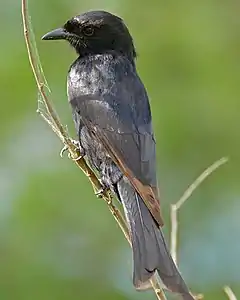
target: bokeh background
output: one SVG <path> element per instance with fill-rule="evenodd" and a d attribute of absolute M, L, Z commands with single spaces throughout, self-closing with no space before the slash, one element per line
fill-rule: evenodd
<path fill-rule="evenodd" d="M 229 284 L 240 298 L 240 146 L 239 120 L 240 108 L 240 2 L 236 0 L 169 1 L 111 0 L 73 0 L 29 1 L 36 39 L 44 69 L 52 90 L 53 99 L 63 122 L 74 136 L 70 110 L 66 98 L 66 74 L 69 66 L 75 57 L 74 51 L 64 42 L 42 42 L 41 35 L 61 25 L 72 16 L 91 9 L 105 9 L 122 16 L 133 34 L 139 56 L 137 66 L 150 96 L 157 142 L 157 150 L 163 211 L 166 222 L 165 231 L 167 238 L 170 230 L 169 206 L 179 198 L 189 184 L 207 167 L 222 156 L 229 156 L 231 161 L 207 179 L 183 207 L 180 213 L 179 249 L 180 269 L 193 291 L 205 293 L 205 299 L 227 299 L 222 290 L 223 285 Z M 68 158 L 60 159 L 59 152 L 62 146 L 50 129 L 36 113 L 37 105 L 37 91 L 29 65 L 24 43 L 19 0 L 1 0 L 0 18 L 1 34 L 0 61 L 0 137 L 0 300 L 8 300 L 127 299 L 156 299 L 152 292 L 140 293 L 134 290 L 131 283 L 132 269 L 131 251 L 103 201 L 96 199 L 86 178 Z"/>

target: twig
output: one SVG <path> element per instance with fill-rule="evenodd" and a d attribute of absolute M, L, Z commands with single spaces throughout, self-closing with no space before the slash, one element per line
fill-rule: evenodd
<path fill-rule="evenodd" d="M 170 217 L 171 219 L 171 235 L 170 239 L 171 241 L 170 248 L 172 257 L 175 263 L 177 264 L 177 248 L 178 226 L 178 211 L 187 200 L 202 182 L 217 169 L 228 161 L 228 157 L 224 157 L 215 162 L 202 173 L 188 188 L 184 193 L 182 196 L 175 204 L 171 205 Z"/>
<path fill-rule="evenodd" d="M 24 33 L 25 39 L 28 55 L 29 61 L 34 75 L 38 90 L 42 99 L 43 104 L 46 110 L 46 114 L 39 110 L 40 115 L 48 124 L 57 135 L 63 143 L 68 148 L 71 158 L 84 173 L 89 179 L 95 192 L 101 189 L 101 184 L 94 172 L 90 168 L 83 157 L 81 157 L 81 154 L 74 144 L 72 143 L 71 139 L 61 123 L 59 118 L 47 94 L 46 87 L 48 88 L 38 55 L 37 49 L 33 42 L 34 38 L 33 32 L 31 38 L 30 31 L 31 33 L 30 18 L 27 8 L 27 0 L 22 0 L 22 16 Z M 127 225 L 125 220 L 120 212 L 112 202 L 111 196 L 109 192 L 104 192 L 103 198 L 107 204 L 109 209 L 114 217 L 119 226 L 124 234 L 127 240 L 131 246 L 131 242 L 129 234 Z M 167 300 L 157 281 L 154 277 L 152 280 L 151 278 L 151 283 L 158 300 Z"/>
<path fill-rule="evenodd" d="M 187 189 L 182 196 L 175 204 L 171 205 L 170 210 L 171 228 L 170 241 L 170 251 L 173 259 L 176 265 L 178 264 L 177 257 L 177 249 L 178 227 L 178 212 L 182 206 L 203 181 L 217 169 L 228 161 L 228 157 L 224 157 L 215 162 L 202 173 Z M 202 294 L 196 294 L 198 295 L 193 295 L 196 300 L 204 298 Z M 230 298 L 230 300 L 236 300 L 236 298 Z"/>
<path fill-rule="evenodd" d="M 224 289 L 224 291 L 227 295 L 229 299 L 230 300 L 237 300 L 237 298 L 230 287 L 229 286 L 225 286 Z"/>
<path fill-rule="evenodd" d="M 176 209 L 179 209 L 186 201 L 192 194 L 197 187 L 210 175 L 217 169 L 228 161 L 228 157 L 224 157 L 215 162 L 202 173 L 189 187 L 184 193 L 183 195 L 175 205 L 176 205 Z"/>
<path fill-rule="evenodd" d="M 158 299 L 167 300 L 167 299 L 163 291 L 160 287 L 158 283 L 157 279 L 154 275 L 151 280 L 150 278 L 150 280 L 151 284 L 154 290 L 155 294 L 157 298 Z"/>

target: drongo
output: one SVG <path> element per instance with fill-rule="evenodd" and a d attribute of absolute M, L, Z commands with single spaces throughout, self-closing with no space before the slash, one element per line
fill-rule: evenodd
<path fill-rule="evenodd" d="M 110 188 L 123 205 L 130 232 L 133 252 L 133 285 L 140 290 L 148 288 L 150 284 L 149 279 L 157 272 L 166 288 L 173 292 L 181 295 L 184 300 L 194 300 L 190 293 L 171 256 L 165 242 L 161 228 L 164 223 L 161 216 L 156 174 L 156 148 L 152 124 L 150 107 L 147 92 L 136 70 L 136 53 L 132 37 L 122 19 L 110 13 L 103 11 L 90 11 L 72 18 L 61 27 L 50 32 L 43 36 L 42 40 L 67 40 L 76 50 L 78 56 L 69 69 L 67 82 L 68 96 L 79 141 L 80 150 L 86 157 L 90 165 L 98 171 L 104 188 Z"/>

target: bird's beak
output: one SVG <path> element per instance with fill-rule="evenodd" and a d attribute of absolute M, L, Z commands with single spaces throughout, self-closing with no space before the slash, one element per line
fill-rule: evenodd
<path fill-rule="evenodd" d="M 63 28 L 60 28 L 56 29 L 52 31 L 45 34 L 42 38 L 42 40 L 55 40 L 66 39 L 66 38 L 68 34 L 68 32 Z"/>

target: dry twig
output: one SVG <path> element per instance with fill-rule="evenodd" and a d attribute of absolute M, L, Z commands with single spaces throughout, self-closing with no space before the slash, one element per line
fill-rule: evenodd
<path fill-rule="evenodd" d="M 182 206 L 203 181 L 217 169 L 228 161 L 228 158 L 224 157 L 215 162 L 202 173 L 188 188 L 184 193 L 182 196 L 175 204 L 171 205 L 171 239 L 170 237 L 171 243 L 171 247 L 170 245 L 171 253 L 172 257 L 176 264 L 177 264 L 177 248 L 178 226 L 178 212 Z"/>
<path fill-rule="evenodd" d="M 230 287 L 229 286 L 225 286 L 224 289 L 224 291 L 227 295 L 229 299 L 230 300 L 237 300 L 237 298 Z"/>
<path fill-rule="evenodd" d="M 177 248 L 178 226 L 178 212 L 184 203 L 189 199 L 192 194 L 206 178 L 210 175 L 217 169 L 228 161 L 228 158 L 224 157 L 215 162 L 202 173 L 188 188 L 184 193 L 182 196 L 175 204 L 171 205 L 170 212 L 171 223 L 170 246 L 170 251 L 173 259 L 177 266 L 178 263 L 177 258 Z M 203 295 L 202 294 L 193 295 L 195 299 L 203 299 Z"/>

